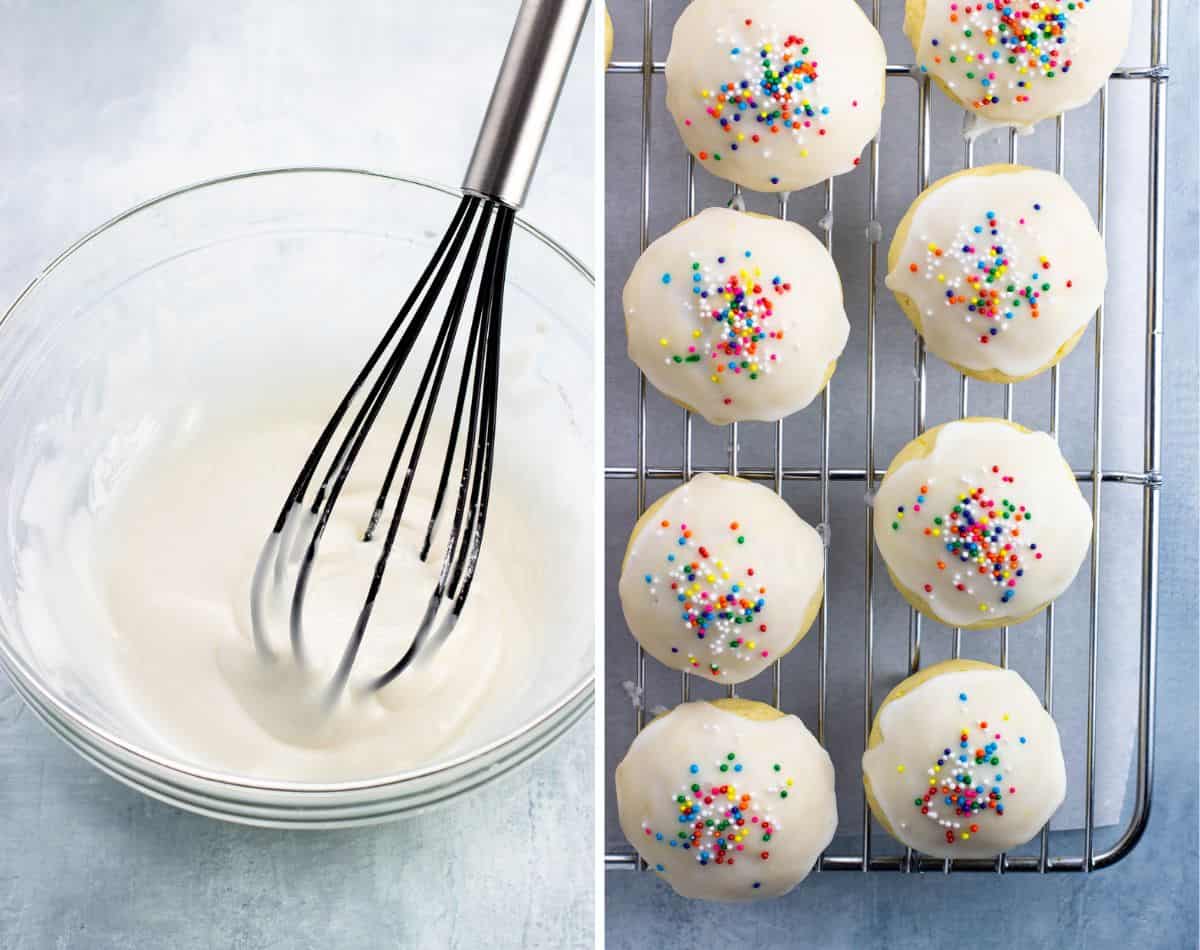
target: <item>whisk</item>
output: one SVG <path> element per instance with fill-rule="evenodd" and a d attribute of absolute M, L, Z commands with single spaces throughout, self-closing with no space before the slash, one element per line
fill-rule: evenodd
<path fill-rule="evenodd" d="M 427 327 L 433 328 L 431 347 L 361 540 L 374 539 L 398 478 L 398 491 L 363 604 L 324 697 L 332 703 L 345 688 L 369 623 L 443 390 L 451 355 L 465 328 L 466 340 L 446 445 L 419 556 L 427 560 L 451 495 L 453 507 L 440 571 L 410 645 L 391 667 L 368 680 L 368 691 L 385 687 L 421 657 L 429 657 L 451 634 L 471 591 L 486 527 L 497 423 L 501 324 L 507 260 L 516 211 L 523 203 L 591 0 L 523 0 L 463 183 L 464 195 L 448 228 L 407 299 L 332 414 L 299 472 L 259 557 L 251 588 L 251 622 L 255 646 L 262 658 L 275 659 L 268 632 L 268 596 L 279 595 L 295 572 L 288 614 L 291 650 L 298 663 L 305 663 L 304 605 L 321 539 L 359 453 Z M 432 319 L 448 289 L 440 320 Z"/>

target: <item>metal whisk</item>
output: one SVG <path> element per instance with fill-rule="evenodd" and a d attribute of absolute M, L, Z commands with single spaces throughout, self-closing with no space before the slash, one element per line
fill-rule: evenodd
<path fill-rule="evenodd" d="M 419 557 L 425 562 L 434 543 L 448 497 L 453 493 L 453 509 L 441 569 L 410 646 L 390 668 L 369 680 L 369 690 L 388 685 L 420 656 L 430 656 L 451 633 L 470 592 L 486 527 L 497 421 L 501 324 L 507 259 L 516 210 L 523 204 L 590 0 L 523 0 L 463 184 L 464 195 L 449 227 L 401 309 L 333 412 L 297 477 L 260 555 L 251 588 L 251 619 L 255 645 L 263 658 L 275 658 L 268 634 L 268 595 L 280 592 L 295 569 L 288 624 L 291 649 L 298 662 L 305 662 L 303 623 L 306 596 L 323 533 L 367 437 L 427 326 L 434 328 L 433 341 L 368 523 L 364 526 L 363 541 L 373 540 L 399 474 L 399 490 L 364 602 L 325 696 L 331 702 L 344 690 L 363 640 L 416 476 L 455 345 L 466 321 L 466 342 L 446 446 Z M 439 321 L 432 318 L 446 289 L 451 288 Z M 312 486 L 326 460 L 323 473 L 309 501 Z"/>

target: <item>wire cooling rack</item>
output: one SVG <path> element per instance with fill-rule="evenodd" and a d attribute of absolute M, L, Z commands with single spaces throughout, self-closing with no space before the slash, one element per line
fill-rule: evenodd
<path fill-rule="evenodd" d="M 861 815 L 861 847 L 838 853 L 838 840 L 819 860 L 817 870 L 1039 872 L 1088 871 L 1116 864 L 1135 847 L 1148 821 L 1152 795 L 1157 604 L 1161 435 L 1163 220 L 1167 65 L 1165 61 L 1168 0 L 1151 0 L 1148 66 L 1118 68 L 1100 93 L 1094 194 L 1101 233 L 1107 224 L 1111 83 L 1147 83 L 1149 129 L 1121 129 L 1123 136 L 1147 135 L 1144 379 L 1131 381 L 1144 388 L 1143 467 L 1139 472 L 1102 468 L 1104 309 L 1095 317 L 1091 465 L 1074 473 L 1089 489 L 1094 513 L 1087 606 L 1086 736 L 1083 750 L 1086 790 L 1082 833 L 1067 836 L 1072 854 L 1052 854 L 1049 827 L 1042 829 L 1034 854 L 999 855 L 995 860 L 940 860 L 917 854 L 878 854 L 873 844 L 871 817 L 864 798 Z M 1135 778 L 1132 813 L 1112 845 L 1101 849 L 1096 840 L 1097 673 L 1101 662 L 1099 642 L 1102 491 L 1105 485 L 1140 494 L 1140 626 L 1136 675 Z M 606 483 L 635 482 L 637 515 L 646 509 L 648 481 L 684 482 L 698 471 L 720 471 L 770 483 L 781 495 L 787 482 L 819 483 L 821 523 L 829 525 L 831 485 L 856 482 L 871 497 L 884 472 L 876 462 L 876 317 L 880 277 L 880 226 L 876 223 L 884 159 L 877 139 L 868 149 L 866 254 L 869 268 L 866 301 L 865 459 L 861 469 L 830 466 L 831 399 L 840 387 L 837 374 L 819 403 L 819 464 L 811 467 L 784 466 L 784 422 L 775 423 L 773 465 L 740 466 L 738 424 L 728 426 L 727 467 L 697 466 L 693 460 L 693 419 L 684 413 L 679 467 L 649 467 L 647 459 L 647 383 L 638 377 L 635 466 L 606 465 Z M 644 250 L 650 239 L 652 102 L 665 65 L 653 57 L 654 0 L 642 0 L 642 61 L 615 61 L 608 66 L 609 82 L 641 81 L 639 247 Z M 862 586 L 863 605 L 862 740 L 865 747 L 875 709 L 875 572 L 871 505 L 866 504 Z M 912 65 L 888 65 L 888 83 L 915 84 L 917 192 L 930 184 L 931 85 Z M 816 736 L 824 744 L 827 740 L 830 612 L 828 595 L 816 625 Z M 619 735 L 608 729 L 608 742 L 624 748 L 645 720 L 646 657 L 638 647 L 635 668 L 628 673 L 635 701 L 627 733 Z M 913 434 L 925 431 L 928 384 L 924 346 L 917 336 L 913 348 Z M 1045 610 L 1042 696 L 1046 710 L 1054 708 L 1055 609 L 1053 605 Z M 908 668 L 915 673 L 921 666 L 922 617 L 909 609 Z M 1058 438 L 1061 394 L 1059 366 L 1049 373 L 1049 432 Z M 633 850 L 621 848 L 605 854 L 607 870 L 645 869 Z M 696 212 L 695 161 L 678 145 L 679 161 L 686 162 L 687 214 Z M 1060 117 L 1055 126 L 1054 166 L 1061 174 L 1066 158 L 1065 119 Z M 770 673 L 770 697 L 778 707 L 783 693 L 783 674 L 778 660 Z M 958 415 L 969 414 L 969 380 L 958 377 Z M 831 222 L 836 184 L 831 180 L 824 185 L 824 222 Z M 999 663 L 1009 665 L 1009 629 L 999 630 Z M 1013 418 L 1013 385 L 1003 387 L 1004 417 Z M 691 698 L 692 677 L 680 673 L 679 699 Z M 975 142 L 964 143 L 963 166 L 975 164 Z M 1018 160 L 1019 138 L 1008 135 L 1008 160 Z M 953 630 L 952 657 L 962 652 L 962 630 Z M 871 19 L 879 27 L 882 0 L 872 0 Z M 826 247 L 833 249 L 833 227 L 825 226 Z M 779 216 L 787 218 L 787 196 L 779 198 Z M 610 139 L 606 145 L 610 153 L 628 144 Z M 857 579 L 838 577 L 835 584 L 858 584 Z M 609 565 L 609 583 L 615 583 L 616 571 Z M 730 202 L 743 200 L 736 188 Z"/>

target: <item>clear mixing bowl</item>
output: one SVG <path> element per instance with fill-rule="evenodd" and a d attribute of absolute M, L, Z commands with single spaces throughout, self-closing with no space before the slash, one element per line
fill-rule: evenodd
<path fill-rule="evenodd" d="M 162 419 L 187 413 L 196 400 L 215 391 L 253 392 L 290 373 L 352 374 L 415 280 L 456 207 L 458 193 L 435 185 L 352 169 L 285 169 L 250 173 L 197 184 L 146 203 L 103 225 L 64 252 L 20 296 L 0 321 L 0 499 L 6 542 L 0 557 L 0 661 L 17 691 L 54 732 L 94 764 L 136 789 L 179 807 L 227 820 L 284 827 L 323 827 L 384 821 L 452 798 L 497 778 L 548 746 L 591 707 L 593 667 L 591 501 L 593 277 L 574 256 L 528 225 L 517 225 L 509 264 L 502 359 L 513 363 L 542 424 L 497 441 L 497 492 L 506 478 L 533 518 L 547 502 L 580 506 L 582 534 L 553 538 L 541 570 L 547 637 L 528 676 L 507 686 L 493 723 L 424 768 L 362 780 L 323 784 L 269 781 L 219 773 L 180 758 L 130 702 L 112 665 L 115 647 L 100 620 L 104 607 L 79 540 L 80 522 L 103 510 L 117 482 L 164 437 Z M 587 451 L 562 453 L 560 426 L 569 426 Z"/>

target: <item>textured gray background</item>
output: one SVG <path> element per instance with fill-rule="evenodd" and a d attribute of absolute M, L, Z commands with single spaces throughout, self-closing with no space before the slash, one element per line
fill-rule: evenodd
<path fill-rule="evenodd" d="M 518 0 L 461 0 L 435 8 L 413 2 L 286 3 L 266 0 L 95 3 L 0 0 L 4 53 L 0 61 L 0 295 L 6 305 L 42 264 L 86 230 L 144 198 L 199 179 L 252 168 L 290 164 L 348 164 L 456 183 L 462 175 Z M 349 832 L 289 833 L 235 827 L 174 811 L 108 779 L 71 752 L 30 715 L 0 676 L 0 947 L 5 950 L 268 947 L 591 947 L 593 934 L 592 747 L 590 717 L 530 767 L 479 794 L 423 818 Z M 540 169 L 527 216 L 588 261 L 594 252 L 591 204 L 577 200 L 593 169 L 593 49 L 585 40 Z M 432 132 L 420 123 L 429 101 L 441 116 Z"/>
<path fill-rule="evenodd" d="M 605 876 L 609 947 L 689 947 L 714 935 L 756 946 L 913 947 L 962 938 L 977 946 L 1195 947 L 1197 822 L 1189 802 L 1196 779 L 1196 658 L 1197 208 L 1195 1 L 1174 0 L 1171 28 L 1171 123 L 1169 134 L 1165 413 L 1158 756 L 1154 809 L 1146 837 L 1126 861 L 1097 875 L 912 877 L 832 873 L 816 876 L 782 901 L 736 910 L 681 901 L 652 876 L 618 872 Z M 1121 272 L 1110 287 L 1106 332 L 1106 466 L 1140 468 L 1140 425 L 1121 426 L 1122 416 L 1140 422 L 1136 393 L 1140 376 L 1142 208 L 1130 188 L 1143 189 L 1145 89 L 1117 83 L 1110 98 L 1112 125 L 1109 245 Z M 631 423 L 636 377 L 623 352 L 619 292 L 637 249 L 637 182 L 629 173 L 636 155 L 639 79 L 610 76 L 607 113 L 608 457 L 613 464 L 633 464 Z M 864 171 L 836 187 L 835 244 L 855 331 L 834 386 L 834 464 L 862 466 L 862 428 L 855 365 L 861 364 Z M 884 291 L 879 322 L 880 392 L 877 463 L 884 464 L 911 430 L 911 334 Z M 883 141 L 886 172 L 880 213 L 886 240 L 912 194 L 912 92 L 904 81 L 891 81 Z M 662 107 L 662 82 L 657 79 L 654 110 L 651 238 L 675 223 L 683 213 L 682 151 Z M 608 599 L 606 772 L 623 753 L 633 719 L 621 682 L 631 676 L 631 644 L 614 597 Z M 1087 340 L 1063 370 L 1063 447 L 1077 468 L 1090 464 L 1091 345 Z M 1086 575 L 1064 599 L 1056 655 L 1056 713 L 1060 722 L 1080 712 L 1080 639 L 1069 618 L 1086 617 Z M 831 750 L 843 772 L 861 750 L 861 699 L 838 691 L 836 664 L 831 673 Z M 875 694 L 903 664 L 904 617 L 884 580 L 878 586 L 876 641 L 884 659 Z M 1100 640 L 1118 692 L 1129 645 L 1127 613 L 1137 600 L 1105 595 Z M 1093 188 L 1095 107 L 1068 118 L 1068 175 L 1080 188 Z M 678 464 L 678 412 L 650 393 L 651 463 Z M 954 110 L 935 92 L 933 176 L 958 168 Z M 831 590 L 831 663 L 836 663 L 839 637 L 861 638 L 857 590 Z M 613 0 L 617 59 L 640 60 L 640 0 Z M 786 456 L 790 465 L 815 462 L 817 409 L 789 418 Z M 811 650 L 785 663 L 786 701 L 811 722 Z M 955 377 L 930 357 L 930 424 L 955 413 Z M 839 522 L 839 510 L 861 512 L 861 486 L 849 486 L 843 498 L 834 490 L 834 564 L 848 532 L 861 531 L 861 515 Z M 1017 388 L 1017 419 L 1044 427 L 1045 379 Z M 884 0 L 884 22 L 892 61 L 907 61 L 912 53 L 898 31 L 903 2 Z M 665 56 L 672 23 L 686 0 L 661 0 L 655 4 L 655 58 Z M 649 663 L 647 705 L 678 702 L 677 678 L 663 676 Z M 723 435 L 697 422 L 696 457 L 723 465 Z M 820 189 L 792 196 L 792 218 L 812 226 L 820 214 Z M 750 426 L 742 437 L 744 461 L 769 462 L 770 438 Z M 615 483 L 608 491 L 609 519 L 632 516 L 632 483 Z M 1040 628 L 1035 657 L 1021 656 L 1025 638 L 1013 634 L 1014 665 L 1040 686 Z M 1052 146 L 1044 131 L 1021 143 L 1023 158 L 1042 166 L 1052 159 Z M 1121 510 L 1127 497 L 1105 490 L 1106 532 L 1137 512 Z M 973 411 L 1000 412 L 998 387 L 971 386 Z M 729 189 L 700 172 L 698 206 L 725 201 Z M 818 516 L 813 490 L 789 485 L 788 498 L 810 521 Z M 1121 723 L 1124 698 L 1101 687 L 1101 718 Z M 1102 577 L 1122 568 L 1120 536 L 1107 534 Z M 1004 159 L 1004 145 L 984 139 L 976 152 L 979 163 Z M 610 526 L 609 573 L 614 576 L 625 537 Z M 943 630 L 927 624 L 927 659 L 945 648 Z M 1146 61 L 1144 34 L 1135 36 L 1127 62 Z M 1117 758 L 1107 741 L 1100 746 L 1100 773 Z M 1073 835 L 1052 844 L 1053 853 L 1079 849 Z M 964 646 L 995 662 L 995 644 Z M 1116 828 L 1098 833 L 1101 848 L 1112 841 Z M 875 835 L 877 853 L 890 849 L 885 835 Z M 846 563 L 862 555 L 859 538 Z M 652 497 L 672 486 L 654 482 Z M 1143 22 L 1150 3 L 1135 5 Z"/>

